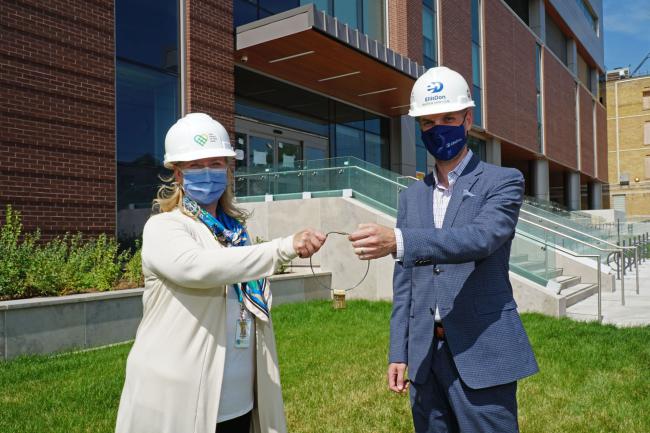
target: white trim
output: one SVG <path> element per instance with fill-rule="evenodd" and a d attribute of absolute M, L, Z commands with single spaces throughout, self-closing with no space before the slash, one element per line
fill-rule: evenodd
<path fill-rule="evenodd" d="M 632 118 L 641 117 L 650 116 L 650 110 L 648 113 L 635 115 L 619 116 L 618 117 L 620 119 Z M 617 117 L 608 117 L 607 120 L 615 120 Z"/>
<path fill-rule="evenodd" d="M 480 126 L 487 131 L 488 127 L 486 105 L 486 86 L 485 73 L 486 67 L 485 60 L 486 56 L 485 49 L 485 28 L 484 24 L 485 20 L 485 8 L 483 0 L 479 0 L 479 24 L 479 32 L 480 54 L 481 56 L 480 60 L 481 102 L 481 119 L 482 123 Z"/>
<path fill-rule="evenodd" d="M 385 34 L 385 38 L 384 45 L 388 48 L 390 48 L 390 30 L 389 9 L 388 0 L 383 1 L 384 7 L 384 16 Z"/>
<path fill-rule="evenodd" d="M 594 173 L 597 178 L 599 174 L 598 162 L 598 158 L 599 154 L 598 149 L 598 141 L 597 118 L 597 106 L 594 99 L 592 99 L 592 112 L 593 144 Z"/>
<path fill-rule="evenodd" d="M 540 63 L 540 104 L 541 110 L 540 115 L 541 123 L 540 138 L 541 154 L 546 156 L 546 138 L 545 129 L 546 125 L 545 112 L 545 81 L 544 77 L 545 69 L 545 55 L 546 51 L 551 52 L 550 50 L 545 50 L 543 44 L 539 44 L 540 48 L 539 65 Z"/>
<path fill-rule="evenodd" d="M 646 152 L 650 152 L 650 145 L 647 145 L 644 147 L 629 149 L 621 149 L 620 152 L 633 151 L 639 152 L 640 151 Z M 608 153 L 618 152 L 616 150 L 609 150 Z"/>

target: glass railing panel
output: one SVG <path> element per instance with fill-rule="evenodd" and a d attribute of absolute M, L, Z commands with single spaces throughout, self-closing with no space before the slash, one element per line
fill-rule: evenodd
<path fill-rule="evenodd" d="M 513 240 L 511 248 L 510 261 L 510 270 L 545 287 L 549 280 L 555 276 L 554 271 L 556 270 L 555 261 L 555 254 L 546 247 L 543 242 L 522 236 L 521 234 L 517 234 Z"/>

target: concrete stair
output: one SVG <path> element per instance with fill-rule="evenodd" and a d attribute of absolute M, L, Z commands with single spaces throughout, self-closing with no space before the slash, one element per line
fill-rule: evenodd
<path fill-rule="evenodd" d="M 566 307 L 569 307 L 579 302 L 588 298 L 594 294 L 596 294 L 598 289 L 597 284 L 585 283 L 581 283 L 572 286 L 562 291 L 562 294 L 566 296 Z"/>

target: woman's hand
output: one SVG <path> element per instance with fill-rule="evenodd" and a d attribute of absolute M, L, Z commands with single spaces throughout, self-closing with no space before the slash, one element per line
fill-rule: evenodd
<path fill-rule="evenodd" d="M 326 240 L 326 236 L 321 232 L 310 229 L 305 229 L 295 234 L 293 238 L 293 247 L 300 258 L 306 258 L 310 257 L 320 249 Z"/>

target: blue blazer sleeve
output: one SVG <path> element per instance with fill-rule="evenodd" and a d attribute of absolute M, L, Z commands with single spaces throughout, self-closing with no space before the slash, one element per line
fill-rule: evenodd
<path fill-rule="evenodd" d="M 390 322 L 390 336 L 389 363 L 408 363 L 408 346 L 409 324 L 411 297 L 411 279 L 412 269 L 405 268 L 402 263 L 395 261 L 393 280 L 393 304 Z M 406 223 L 406 192 L 401 192 L 399 198 L 397 221 L 397 228 L 403 229 Z"/>
<path fill-rule="evenodd" d="M 452 264 L 463 263 L 480 260 L 490 255 L 512 237 L 514 233 L 522 201 L 524 186 L 524 180 L 522 174 L 516 170 L 503 170 L 504 175 L 494 181 L 493 187 L 487 191 L 484 203 L 479 214 L 475 217 L 472 223 L 456 227 L 444 227 L 440 229 L 424 228 L 402 228 L 404 247 L 403 268 L 413 267 L 416 260 L 429 259 L 434 263 L 441 264 Z"/>

